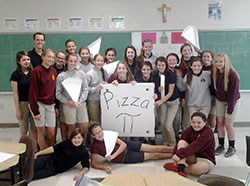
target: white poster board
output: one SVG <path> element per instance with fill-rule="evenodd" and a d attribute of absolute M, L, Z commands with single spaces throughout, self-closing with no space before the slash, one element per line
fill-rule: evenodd
<path fill-rule="evenodd" d="M 154 91 L 154 83 L 137 83 L 136 85 L 126 84 L 120 84 L 116 86 L 111 84 L 107 84 L 103 85 L 103 89 L 101 91 L 101 97 L 100 95 L 101 102 L 102 124 L 103 129 L 108 130 L 117 131 L 119 134 L 119 136 L 150 137 L 154 137 L 155 118 L 154 111 L 154 101 L 153 97 Z"/>

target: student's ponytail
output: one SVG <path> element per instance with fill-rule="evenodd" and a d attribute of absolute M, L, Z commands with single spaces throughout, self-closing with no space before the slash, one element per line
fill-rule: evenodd
<path fill-rule="evenodd" d="M 103 67 L 99 70 L 101 70 L 103 81 L 107 80 L 106 79 L 105 75 L 105 71 L 104 71 Z"/>

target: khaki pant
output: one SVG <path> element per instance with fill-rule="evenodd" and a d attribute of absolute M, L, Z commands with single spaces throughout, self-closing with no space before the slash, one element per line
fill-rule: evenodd
<path fill-rule="evenodd" d="M 173 121 L 175 117 L 176 113 L 178 109 L 179 103 L 179 99 L 177 99 L 173 101 L 168 101 L 164 103 L 160 106 L 160 117 L 162 133 L 163 143 L 167 145 L 174 146 L 176 142 L 175 137 L 175 135 L 173 127 Z"/>
<path fill-rule="evenodd" d="M 183 106 L 183 111 L 182 124 L 181 122 L 182 126 L 182 132 L 190 126 L 190 117 L 188 107 L 186 103 L 184 107 Z"/>
<path fill-rule="evenodd" d="M 30 130 L 34 130 L 36 129 L 33 117 L 32 116 L 31 112 L 29 108 L 29 104 L 30 103 L 26 102 L 21 101 L 23 102 L 19 102 L 19 107 L 20 111 L 22 114 L 23 118 L 20 120 L 18 120 L 19 125 L 21 133 L 22 132 L 28 132 L 30 127 Z"/>

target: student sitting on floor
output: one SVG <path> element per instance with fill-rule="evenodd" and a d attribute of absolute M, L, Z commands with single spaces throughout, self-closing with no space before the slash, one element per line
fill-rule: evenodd
<path fill-rule="evenodd" d="M 181 175 L 185 177 L 187 173 L 195 175 L 200 175 L 209 172 L 213 167 L 216 164 L 215 159 L 215 154 L 214 150 L 215 148 L 215 144 L 213 132 L 210 127 L 206 125 L 206 117 L 203 113 L 199 112 L 195 112 L 191 117 L 192 122 L 190 127 L 185 130 L 182 135 L 178 143 L 176 144 L 172 158 L 175 163 L 166 163 L 164 166 L 165 169 L 177 172 Z"/>
<path fill-rule="evenodd" d="M 34 172 L 33 180 L 37 179 L 44 178 L 55 175 L 58 173 L 61 173 L 66 171 L 70 169 L 80 162 L 81 162 L 82 168 L 81 172 L 77 174 L 74 178 L 75 181 L 78 181 L 82 174 L 86 173 L 88 171 L 89 167 L 89 156 L 88 152 L 83 144 L 84 140 L 84 134 L 77 129 L 75 129 L 71 134 L 70 139 L 68 140 L 63 141 L 60 143 L 55 145 L 36 153 L 35 155 Z"/>
<path fill-rule="evenodd" d="M 146 160 L 155 159 L 166 159 L 171 157 L 171 153 L 173 152 L 173 148 L 171 147 L 160 145 L 152 145 L 144 144 L 139 142 L 131 141 L 125 141 L 125 142 L 118 138 L 117 139 L 115 146 L 111 154 L 105 157 L 106 153 L 105 145 L 104 140 L 104 133 L 99 123 L 93 123 L 93 124 L 89 126 L 89 134 L 93 139 L 93 141 L 90 147 L 91 157 L 91 165 L 92 167 L 97 169 L 104 170 L 108 173 L 111 173 L 111 168 L 108 166 L 102 165 L 98 163 L 97 162 L 97 155 L 100 155 L 106 158 L 106 160 L 117 163 L 135 163 L 142 162 Z"/>

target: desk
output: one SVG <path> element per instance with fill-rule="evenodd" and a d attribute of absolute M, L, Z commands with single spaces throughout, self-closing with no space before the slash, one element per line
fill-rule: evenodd
<path fill-rule="evenodd" d="M 8 170 L 10 167 L 11 171 L 11 179 L 13 185 L 15 182 L 14 174 L 14 170 L 13 167 L 18 164 L 19 160 L 19 155 L 23 154 L 26 150 L 26 145 L 22 143 L 16 143 L 12 142 L 0 141 L 0 152 L 8 153 L 13 154 L 15 154 L 15 156 L 5 161 L 0 163 L 0 172 L 3 171 Z M 22 178 L 21 172 L 20 173 L 20 178 Z M 21 170 L 21 168 L 19 169 Z M 21 158 L 20 159 L 21 161 Z"/>
<path fill-rule="evenodd" d="M 4 141 L 0 141 L 0 152 L 3 152 L 13 154 L 21 154 L 25 152 L 26 150 L 26 145 L 23 143 L 8 142 Z"/>

